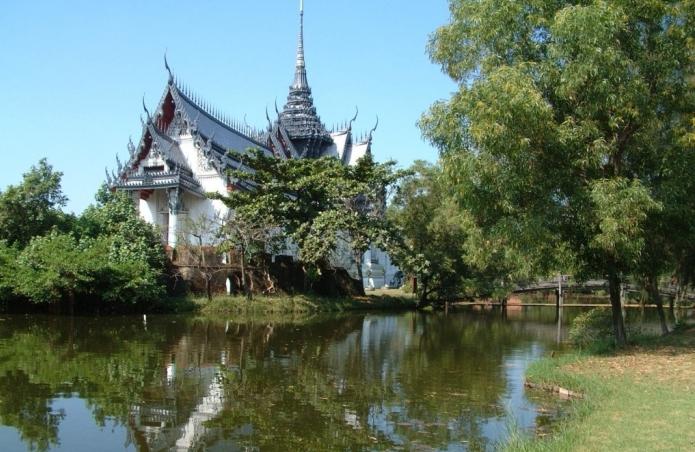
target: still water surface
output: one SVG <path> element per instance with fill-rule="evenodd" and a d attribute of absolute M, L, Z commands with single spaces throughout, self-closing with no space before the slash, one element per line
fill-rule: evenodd
<path fill-rule="evenodd" d="M 511 423 L 531 433 L 543 429 L 557 417 L 561 407 L 547 395 L 524 390 L 522 377 L 528 364 L 555 346 L 556 337 L 553 310 L 528 308 L 507 312 L 430 314 L 414 313 L 384 314 L 355 314 L 304 319 L 268 318 L 240 322 L 181 317 L 84 318 L 4 316 L 0 322 L 0 447 L 3 451 L 36 450 L 98 451 L 121 450 L 491 450 L 504 439 Z"/>

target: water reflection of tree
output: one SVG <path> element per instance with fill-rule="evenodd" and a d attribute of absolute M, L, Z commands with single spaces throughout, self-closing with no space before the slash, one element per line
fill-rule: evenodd
<path fill-rule="evenodd" d="M 0 378 L 0 424 L 6 425 L 16 428 L 20 433 L 21 438 L 31 450 L 45 450 L 58 443 L 58 424 L 65 414 L 61 412 L 55 412 L 50 405 L 50 400 L 54 397 L 51 388 L 46 385 L 32 383 L 27 374 L 19 370 L 5 372 Z M 19 391 L 23 388 L 29 390 Z"/>
<path fill-rule="evenodd" d="M 44 450 L 57 442 L 58 426 L 63 415 L 50 410 L 54 398 L 74 394 L 86 400 L 97 424 L 103 426 L 107 418 L 125 424 L 132 405 L 142 399 L 143 389 L 160 380 L 161 368 L 157 344 L 164 340 L 164 331 L 146 332 L 138 322 L 110 322 L 82 320 L 75 322 L 66 319 L 42 318 L 14 318 L 5 321 L 0 340 L 0 418 L 3 424 L 15 427 L 29 447 Z"/>
<path fill-rule="evenodd" d="M 56 442 L 60 417 L 50 411 L 52 399 L 66 393 L 85 399 L 98 426 L 112 419 L 129 429 L 130 441 L 143 451 L 173 447 L 197 408 L 208 397 L 219 407 L 194 434 L 192 446 L 224 444 L 272 449 L 370 449 L 426 446 L 443 447 L 466 439 L 472 448 L 485 446 L 484 420 L 504 416 L 504 407 L 497 405 L 506 388 L 504 361 L 521 336 L 528 337 L 519 324 L 496 321 L 483 317 L 408 314 L 388 316 L 354 316 L 291 322 L 274 319 L 231 322 L 175 318 L 152 319 L 145 328 L 140 319 L 80 320 L 71 325 L 67 319 L 12 319 L 0 331 L 0 421 L 15 427 L 30 446 L 43 450 Z"/>
<path fill-rule="evenodd" d="M 426 436 L 425 442 L 431 447 L 445 447 L 452 442 L 466 441 L 473 448 L 483 447 L 485 443 L 481 422 L 505 416 L 505 407 L 499 404 L 507 388 L 505 362 L 511 350 L 520 343 L 518 329 L 508 323 L 492 318 L 482 318 L 474 322 L 467 316 L 422 315 L 413 318 L 412 328 L 417 334 L 418 344 L 407 349 L 399 373 L 399 380 L 406 402 L 403 410 L 391 415 L 397 433 L 411 442 L 420 441 Z"/>
<path fill-rule="evenodd" d="M 486 419 L 505 416 L 505 407 L 498 404 L 507 388 L 504 362 L 510 350 L 519 343 L 519 329 L 501 321 L 474 322 L 468 317 L 449 317 L 414 314 L 403 316 L 365 318 L 362 325 L 344 329 L 340 334 L 322 334 L 314 328 L 302 328 L 292 332 L 276 328 L 277 338 L 239 361 L 237 369 L 226 374 L 225 391 L 228 402 L 226 409 L 212 424 L 223 429 L 240 444 L 271 448 L 278 444 L 285 444 L 289 447 L 327 448 L 415 446 L 419 443 L 434 447 L 444 447 L 453 442 L 467 441 L 471 447 L 483 447 L 486 441 L 481 424 Z"/>
<path fill-rule="evenodd" d="M 358 316 L 301 326 L 291 325 L 274 325 L 272 335 L 267 335 L 268 328 L 253 328 L 233 326 L 230 330 L 239 332 L 230 340 L 236 343 L 238 352 L 235 367 L 225 374 L 224 385 L 227 402 L 225 411 L 208 425 L 223 429 L 237 446 L 255 446 L 262 450 L 282 448 L 288 450 L 303 448 L 307 450 L 383 448 L 393 445 L 384 437 L 378 438 L 360 421 L 356 411 L 368 412 L 368 408 L 374 401 L 383 399 L 385 390 L 381 385 L 369 385 L 365 380 L 355 379 L 346 384 L 344 375 L 336 375 L 324 359 L 333 343 L 351 338 L 362 327 L 362 317 Z"/>

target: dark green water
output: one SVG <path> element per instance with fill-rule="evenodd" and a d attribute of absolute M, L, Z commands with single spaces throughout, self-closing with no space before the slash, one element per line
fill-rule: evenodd
<path fill-rule="evenodd" d="M 507 312 L 430 314 L 362 314 L 298 320 L 265 319 L 238 323 L 181 317 L 86 318 L 4 316 L 0 322 L 0 450 L 52 449 L 71 451 L 150 450 L 491 450 L 504 439 L 511 423 L 532 434 L 552 422 L 562 407 L 547 395 L 525 391 L 522 377 L 528 364 L 555 346 L 554 310 L 540 308 Z"/>

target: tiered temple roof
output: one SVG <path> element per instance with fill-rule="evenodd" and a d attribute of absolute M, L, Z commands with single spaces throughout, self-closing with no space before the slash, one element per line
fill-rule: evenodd
<path fill-rule="evenodd" d="M 168 83 L 153 116 L 142 102 L 147 118 L 143 122 L 142 136 L 137 147 L 131 141 L 128 146 L 129 158 L 125 165 L 118 161 L 118 170 L 107 175 L 108 184 L 113 188 L 129 190 L 148 190 L 158 188 L 181 188 L 203 196 L 203 191 L 195 176 L 197 169 L 189 167 L 180 148 L 181 140 L 192 137 L 195 146 L 204 158 L 210 170 L 214 169 L 224 178 L 226 168 L 238 167 L 239 163 L 226 154 L 230 150 L 242 153 L 250 148 L 259 149 L 278 158 L 316 158 L 324 156 L 332 156 L 340 159 L 346 164 L 352 164 L 364 155 L 371 152 L 372 131 L 360 139 L 355 139 L 352 132 L 352 125 L 358 115 L 338 129 L 329 132 L 317 114 L 307 76 L 304 52 L 303 7 L 300 11 L 300 24 L 294 80 L 290 87 L 287 102 L 281 112 L 276 108 L 277 118 L 272 121 L 266 111 L 269 126 L 264 130 L 255 129 L 242 122 L 232 120 L 195 94 L 173 75 L 165 56 L 165 67 L 169 75 Z M 144 172 L 143 163 L 144 159 L 154 159 L 165 163 L 162 168 L 155 166 Z"/>

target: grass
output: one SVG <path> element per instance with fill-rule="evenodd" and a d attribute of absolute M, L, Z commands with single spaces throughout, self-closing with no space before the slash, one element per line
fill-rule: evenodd
<path fill-rule="evenodd" d="M 695 450 L 695 327 L 680 327 L 674 334 L 659 338 L 644 336 L 636 338 L 633 345 L 621 351 L 603 355 L 575 352 L 555 358 L 545 358 L 533 364 L 527 372 L 528 380 L 539 385 L 558 386 L 582 393 L 584 398 L 570 403 L 567 417 L 559 423 L 553 434 L 546 438 L 528 438 L 514 431 L 505 448 L 511 451 L 600 451 L 609 450 L 632 451 L 659 450 L 668 451 Z"/>
<path fill-rule="evenodd" d="M 202 314 L 213 316 L 276 314 L 339 312 L 361 310 L 403 310 L 415 308 L 415 301 L 413 297 L 396 290 L 368 292 L 367 296 L 361 297 L 330 298 L 311 295 L 281 296 L 255 296 L 251 301 L 242 296 L 216 296 L 210 301 L 205 298 L 189 298 L 190 302 L 196 305 Z"/>

